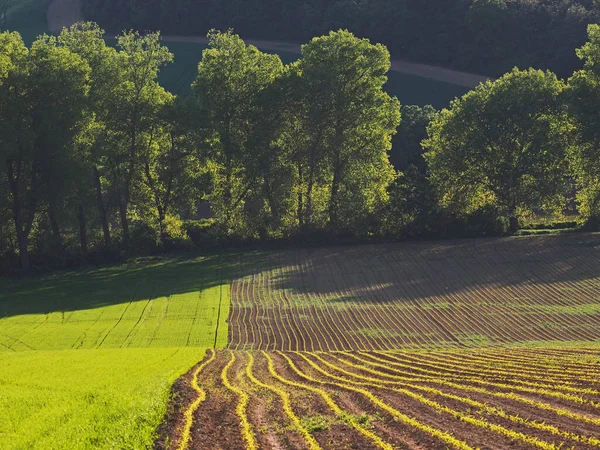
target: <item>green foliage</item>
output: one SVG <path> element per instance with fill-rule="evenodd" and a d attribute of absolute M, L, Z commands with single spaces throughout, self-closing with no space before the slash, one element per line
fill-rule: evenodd
<path fill-rule="evenodd" d="M 319 415 L 310 416 L 302 417 L 301 420 L 302 427 L 309 433 L 312 434 L 320 432 L 325 431 L 329 428 L 329 422 L 326 417 Z"/>
<path fill-rule="evenodd" d="M 308 175 L 306 197 L 306 224 L 312 225 L 312 185 L 318 175 L 326 180 L 328 199 L 326 209 L 328 225 L 332 230 L 356 230 L 360 225 L 357 220 L 366 217 L 387 200 L 387 187 L 395 176 L 387 154 L 391 147 L 391 138 L 400 122 L 400 102 L 383 91 L 390 65 L 389 53 L 384 46 L 371 44 L 367 39 L 360 39 L 346 31 L 338 31 L 312 41 L 302 47 L 302 57 L 297 66 L 300 81 L 303 109 L 300 113 L 302 129 L 306 136 L 307 143 L 303 159 L 308 164 Z M 314 174 L 312 169 L 316 166 L 321 173 Z"/>
<path fill-rule="evenodd" d="M 209 48 L 203 51 L 202 60 L 198 67 L 198 77 L 193 85 L 194 92 L 217 138 L 211 155 L 216 187 L 210 198 L 213 212 L 227 231 L 244 224 L 243 213 L 247 198 L 257 189 L 257 181 L 250 169 L 258 159 L 257 148 L 248 145 L 251 137 L 257 128 L 260 117 L 260 110 L 257 105 L 257 100 L 261 91 L 268 87 L 283 70 L 283 64 L 278 56 L 263 53 L 253 46 L 247 46 L 239 37 L 230 31 L 225 33 L 213 31 L 209 34 L 210 41 Z"/>
<path fill-rule="evenodd" d="M 518 214 L 537 208 L 553 210 L 563 205 L 565 189 L 566 157 L 572 129 L 560 103 L 564 85 L 554 74 L 537 70 L 520 71 L 516 69 L 494 82 L 483 84 L 460 99 L 456 100 L 436 117 L 428 129 L 429 137 L 423 144 L 428 151 L 425 155 L 431 172 L 431 179 L 440 196 L 442 205 L 459 214 L 469 213 L 488 204 L 496 205 L 502 214 L 512 219 L 511 228 L 516 228 L 514 223 Z"/>
<path fill-rule="evenodd" d="M 456 236 L 505 232 L 507 218 L 513 232 L 519 216 L 540 210 L 558 210 L 564 203 L 571 173 L 577 178 L 580 209 L 587 218 L 593 217 L 599 196 L 593 103 L 597 29 L 590 27 L 590 43 L 578 52 L 587 61 L 585 69 L 573 77 L 565 95 L 564 85 L 551 72 L 515 70 L 496 81 L 483 84 L 439 113 L 431 107 L 403 107 L 385 92 L 391 56 L 385 47 L 345 31 L 331 32 L 302 46 L 302 59 L 285 66 L 277 55 L 263 53 L 232 32 L 211 31 L 193 87 L 195 98 L 181 99 L 166 91 L 158 82 L 159 71 L 174 59 L 157 34 L 122 33 L 113 49 L 104 42 L 104 31 L 94 23 L 80 23 L 62 31 L 59 36 L 43 36 L 28 49 L 17 34 L 0 33 L 0 227 L 6 237 L 0 241 L 0 252 L 13 268 L 15 255 L 19 255 L 21 268 L 63 266 L 187 248 L 194 242 L 204 248 L 273 239 L 324 242 L 333 238 Z M 213 220 L 208 227 L 192 225 L 199 205 L 208 199 Z M 487 17 L 490 8 L 506 11 L 503 2 L 479 2 L 470 10 L 473 17 Z M 564 98 L 569 99 L 578 127 L 574 126 L 563 107 Z M 404 173 L 398 174 L 388 159 L 396 130 L 394 162 Z M 571 138 L 578 129 L 580 140 L 574 147 Z M 567 168 L 567 149 L 572 172 Z M 428 152 L 424 160 L 422 142 Z"/>
<path fill-rule="evenodd" d="M 580 189 L 577 196 L 580 211 L 590 228 L 597 228 L 600 222 L 600 114 L 597 107 L 600 97 L 600 25 L 590 25 L 588 29 L 589 41 L 582 48 L 577 51 L 577 55 L 584 60 L 584 68 L 576 73 L 568 80 L 567 98 L 572 115 L 576 122 L 578 131 L 577 145 L 573 147 L 571 165 Z"/>

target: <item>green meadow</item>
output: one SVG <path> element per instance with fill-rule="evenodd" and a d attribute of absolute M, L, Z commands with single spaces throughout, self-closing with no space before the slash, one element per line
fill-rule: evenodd
<path fill-rule="evenodd" d="M 150 448 L 155 438 L 155 432 L 166 410 L 170 387 L 175 379 L 202 359 L 206 348 L 223 348 L 227 345 L 229 306 L 229 279 L 232 259 L 217 256 L 195 257 L 185 256 L 180 258 L 154 259 L 117 266 L 69 272 L 19 280 L 0 279 L 0 418 L 0 447 L 4 449 L 95 448 Z"/>
<path fill-rule="evenodd" d="M 194 348 L 166 349 L 127 348 L 102 350 L 70 350 L 39 352 L 0 352 L 0 447 L 4 449 L 83 449 L 97 448 L 116 449 L 133 449 L 150 448 L 154 440 L 155 431 L 166 411 L 170 387 L 175 380 L 204 356 L 205 349 Z"/>

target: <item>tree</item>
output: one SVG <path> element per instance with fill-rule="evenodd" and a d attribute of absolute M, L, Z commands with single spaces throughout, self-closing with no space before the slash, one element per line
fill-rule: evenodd
<path fill-rule="evenodd" d="M 390 66 L 390 55 L 382 44 L 373 45 L 366 39 L 359 39 L 347 31 L 339 31 L 313 40 L 302 47 L 302 57 L 298 65 L 305 109 L 303 130 L 307 133 L 310 147 L 318 150 L 326 163 L 329 174 L 327 211 L 329 226 L 333 231 L 354 226 L 357 219 L 374 210 L 374 206 L 386 196 L 386 188 L 394 177 L 393 168 L 389 162 L 387 153 L 391 147 L 391 138 L 400 122 L 400 105 L 398 100 L 389 96 L 383 89 Z"/>
<path fill-rule="evenodd" d="M 600 223 L 600 111 L 597 107 L 600 103 L 600 25 L 590 25 L 588 29 L 589 41 L 581 48 L 577 50 L 577 54 L 584 62 L 584 68 L 573 75 L 568 81 L 567 96 L 569 109 L 577 125 L 577 145 L 573 146 L 571 157 L 572 167 L 580 189 L 578 196 L 580 211 L 591 227 L 597 227 Z"/>
<path fill-rule="evenodd" d="M 116 49 L 107 46 L 104 37 L 104 31 L 96 24 L 89 22 L 75 24 L 68 28 L 64 28 L 57 38 L 57 45 L 64 46 L 87 61 L 91 68 L 90 87 L 87 104 L 86 124 L 81 127 L 76 151 L 82 168 L 80 172 L 82 178 L 76 187 L 79 198 L 78 215 L 82 253 L 87 253 L 86 211 L 90 194 L 88 181 L 91 177 L 93 191 L 102 228 L 105 249 L 111 248 L 112 242 L 109 221 L 109 205 L 107 188 L 111 186 L 106 179 L 107 159 L 111 149 L 106 147 L 107 124 L 110 120 L 114 107 L 118 100 L 118 87 L 124 80 L 124 74 Z"/>
<path fill-rule="evenodd" d="M 21 266 L 25 271 L 30 268 L 28 241 L 39 202 L 38 171 L 31 143 L 33 138 L 28 125 L 28 112 L 26 94 L 26 83 L 28 75 L 28 64 L 29 52 L 18 33 L 1 33 L 0 38 L 0 153 L 8 187 L 8 194 L 17 241 Z"/>
<path fill-rule="evenodd" d="M 29 91 L 31 101 L 32 129 L 35 134 L 35 145 L 39 154 L 41 186 L 51 228 L 57 248 L 57 253 L 62 253 L 61 218 L 65 214 L 66 201 L 70 196 L 79 173 L 80 162 L 75 152 L 75 141 L 84 117 L 89 87 L 90 66 L 80 56 L 63 47 L 57 47 L 55 39 L 45 36 L 32 44 L 30 55 L 31 61 Z"/>
<path fill-rule="evenodd" d="M 56 47 L 46 38 L 41 38 L 32 45 L 31 51 L 27 51 L 19 35 L 14 33 L 2 33 L 0 37 L 0 102 L 0 150 L 5 166 L 22 268 L 28 270 L 30 266 L 28 247 L 29 234 L 41 206 L 45 206 L 55 239 L 60 246 L 61 233 L 57 213 L 65 193 L 65 180 L 72 167 L 71 154 L 69 150 L 83 112 L 84 99 L 88 92 L 89 67 L 83 59 L 66 49 Z"/>
<path fill-rule="evenodd" d="M 152 142 L 152 133 L 158 112 L 163 104 L 169 100 L 169 94 L 156 82 L 161 67 L 172 61 L 173 56 L 166 47 L 160 44 L 160 33 L 153 33 L 143 36 L 136 32 L 128 32 L 118 37 L 118 63 L 121 74 L 120 82 L 116 87 L 107 106 L 108 115 L 104 119 L 104 130 L 103 141 L 107 176 L 116 198 L 124 241 L 128 244 L 130 238 L 128 212 L 135 181 L 141 179 L 137 173 L 139 156 Z"/>
<path fill-rule="evenodd" d="M 250 160 L 254 160 L 257 155 L 249 154 L 248 141 L 260 119 L 259 110 L 256 104 L 258 94 L 273 82 L 283 69 L 280 57 L 260 52 L 255 46 L 246 46 L 239 36 L 230 31 L 223 33 L 212 30 L 209 34 L 209 48 L 203 51 L 202 59 L 198 67 L 198 76 L 193 85 L 194 92 L 200 104 L 202 112 L 207 118 L 218 139 L 212 157 L 216 165 L 216 188 L 211 199 L 211 206 L 217 217 L 228 231 L 233 227 L 235 214 L 239 212 L 250 192 L 257 187 L 256 180 L 248 176 L 246 169 Z"/>
<path fill-rule="evenodd" d="M 519 214 L 537 208 L 546 209 L 562 205 L 566 182 L 566 151 L 568 147 L 570 128 L 561 104 L 561 94 L 565 86 L 553 73 L 530 69 L 525 71 L 515 69 L 496 81 L 482 84 L 461 98 L 454 101 L 435 118 L 428 129 L 428 138 L 424 143 L 432 181 L 439 193 L 442 205 L 455 207 L 458 212 L 468 213 L 487 203 L 494 203 L 509 217 L 511 230 L 516 232 Z"/>
<path fill-rule="evenodd" d="M 167 99 L 158 114 L 156 124 L 152 128 L 151 143 L 140 156 L 142 177 L 142 182 L 147 190 L 148 201 L 142 205 L 142 210 L 153 212 L 151 220 L 157 222 L 162 245 L 166 247 L 169 236 L 167 222 L 168 218 L 177 216 L 180 211 L 194 212 L 197 199 L 202 198 L 210 185 L 210 178 L 205 161 L 206 140 L 211 135 L 202 129 L 195 128 L 198 124 L 194 122 L 198 116 L 196 103 L 190 100 L 179 100 L 172 96 Z"/>

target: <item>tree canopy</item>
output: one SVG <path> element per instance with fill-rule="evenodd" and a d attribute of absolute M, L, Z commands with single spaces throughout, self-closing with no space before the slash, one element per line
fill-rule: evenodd
<path fill-rule="evenodd" d="M 578 196 L 581 212 L 591 224 L 600 224 L 600 110 L 598 106 L 600 102 L 600 26 L 591 24 L 588 29 L 589 41 L 577 51 L 577 55 L 584 61 L 584 68 L 573 75 L 568 82 L 567 96 L 570 110 L 578 128 L 578 143 L 573 147 L 572 160 L 574 173 L 581 189 Z"/>
<path fill-rule="evenodd" d="M 157 80 L 161 69 L 174 58 L 155 33 L 124 32 L 113 49 L 105 43 L 103 30 L 94 23 L 81 23 L 64 30 L 57 36 L 42 36 L 28 48 L 17 33 L 0 33 L 0 269 L 61 266 L 188 247 L 192 242 L 212 246 L 271 239 L 327 242 L 336 238 L 391 239 L 507 232 L 506 218 L 513 233 L 525 214 L 562 211 L 575 179 L 579 210 L 592 226 L 600 208 L 599 117 L 596 105 L 600 100 L 600 26 L 589 27 L 589 42 L 577 51 L 585 66 L 566 85 L 550 71 L 515 69 L 495 81 L 485 82 L 440 112 L 430 107 L 403 106 L 383 90 L 391 64 L 388 49 L 345 30 L 333 31 L 302 45 L 302 59 L 285 66 L 277 55 L 266 54 L 246 43 L 232 31 L 211 31 L 193 86 L 194 97 L 180 98 L 164 89 Z M 389 162 L 393 139 L 396 153 Z"/>
<path fill-rule="evenodd" d="M 511 220 L 511 228 L 516 231 L 518 214 L 538 208 L 549 209 L 559 207 L 564 202 L 566 161 L 570 129 L 560 101 L 565 86 L 554 74 L 533 69 L 522 71 L 516 69 L 493 82 L 486 82 L 453 103 L 434 119 L 428 130 L 429 138 L 422 143 L 427 150 L 425 157 L 429 165 L 432 181 L 437 188 L 443 204 L 464 211 L 471 211 L 488 203 L 496 204 Z"/>

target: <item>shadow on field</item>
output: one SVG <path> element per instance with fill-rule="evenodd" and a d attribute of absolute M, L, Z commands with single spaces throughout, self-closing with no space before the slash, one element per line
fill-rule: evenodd
<path fill-rule="evenodd" d="M 319 294 L 329 302 L 398 301 L 438 297 L 444 296 L 452 302 L 458 298 L 455 294 L 459 293 L 485 301 L 498 302 L 525 301 L 541 295 L 539 299 L 551 299 L 559 303 L 567 299 L 577 299 L 595 303 L 600 296 L 600 234 L 585 234 L 505 238 L 470 239 L 436 242 L 419 242 L 301 250 L 279 253 L 275 267 L 286 267 L 271 273 L 272 288 L 294 290 L 298 294 Z M 501 298 L 493 290 L 504 287 Z"/>
<path fill-rule="evenodd" d="M 231 277 L 242 277 L 261 270 L 261 258 L 258 253 L 248 253 L 243 255 L 235 253 L 225 253 L 220 255 L 194 256 L 185 255 L 173 258 L 155 258 L 114 266 L 59 273 L 37 278 L 11 279 L 0 279 L 0 319 L 18 315 L 73 311 L 91 309 L 134 301 L 151 299 L 204 290 L 230 281 Z"/>
<path fill-rule="evenodd" d="M 449 307 L 463 295 L 480 302 L 504 303 L 543 300 L 558 304 L 575 300 L 583 304 L 597 302 L 600 297 L 600 234 L 573 234 L 555 236 L 482 239 L 298 249 L 270 252 L 225 252 L 219 255 L 193 256 L 186 255 L 173 258 L 159 258 L 117 266 L 61 273 L 43 277 L 18 280 L 0 279 L 0 318 L 20 315 L 83 310 L 140 300 L 151 299 L 199 291 L 238 279 L 262 273 L 270 279 L 269 289 L 285 289 L 300 295 L 319 295 L 328 303 L 347 304 L 365 302 L 410 301 L 435 297 L 437 308 Z M 244 299 L 242 293 L 232 297 L 233 306 Z"/>

